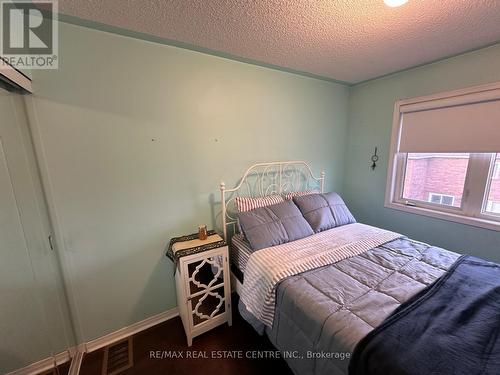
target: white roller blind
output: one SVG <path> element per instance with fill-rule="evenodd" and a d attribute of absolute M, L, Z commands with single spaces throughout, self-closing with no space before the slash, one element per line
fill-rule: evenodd
<path fill-rule="evenodd" d="M 492 92 L 489 93 L 489 101 L 478 101 L 478 95 L 468 95 L 458 98 L 450 98 L 427 102 L 406 105 L 400 106 L 401 118 L 401 128 L 399 148 L 399 152 L 446 152 L 450 153 L 459 152 L 500 152 L 500 90 L 495 100 Z M 472 104 L 464 104 L 465 101 Z"/>

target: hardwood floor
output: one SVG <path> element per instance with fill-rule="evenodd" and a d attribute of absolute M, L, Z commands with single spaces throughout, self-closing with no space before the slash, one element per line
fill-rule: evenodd
<path fill-rule="evenodd" d="M 124 375 L 189 374 L 231 374 L 244 375 L 268 373 L 273 373 L 286 375 L 292 372 L 283 359 L 254 359 L 248 358 L 257 354 L 276 350 L 269 341 L 267 336 L 259 336 L 248 323 L 241 318 L 235 307 L 233 313 L 233 326 L 223 325 L 193 339 L 193 346 L 188 349 L 185 335 L 180 318 L 175 318 L 144 331 L 134 335 L 134 366 L 130 369 L 120 373 Z M 80 375 L 96 375 L 101 374 L 104 349 L 84 355 Z M 235 358 L 219 359 L 212 356 L 223 355 L 236 357 L 242 355 L 241 359 Z M 169 354 L 176 358 L 164 358 Z"/>

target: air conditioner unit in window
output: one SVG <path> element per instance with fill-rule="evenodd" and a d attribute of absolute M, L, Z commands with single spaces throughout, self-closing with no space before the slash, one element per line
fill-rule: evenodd
<path fill-rule="evenodd" d="M 30 78 L 20 71 L 15 68 L 9 64 L 0 56 L 0 86 L 10 91 L 18 91 L 32 93 L 32 82 Z"/>

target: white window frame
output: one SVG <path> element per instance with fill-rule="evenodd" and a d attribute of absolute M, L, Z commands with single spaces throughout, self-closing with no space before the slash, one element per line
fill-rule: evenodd
<path fill-rule="evenodd" d="M 500 179 L 500 163 L 496 163 L 495 161 L 493 168 L 492 177 L 493 180 Z"/>
<path fill-rule="evenodd" d="M 466 180 L 464 186 L 461 207 L 457 207 L 407 199 L 402 198 L 403 192 L 404 176 L 406 165 L 407 153 L 398 153 L 402 121 L 401 107 L 407 105 L 418 103 L 422 110 L 434 108 L 433 102 L 437 100 L 452 99 L 457 96 L 471 94 L 500 89 L 500 82 L 479 86 L 411 99 L 400 100 L 395 103 L 388 168 L 385 201 L 385 207 L 398 210 L 470 225 L 500 231 L 500 216 L 485 212 L 489 190 L 489 178 L 493 173 L 492 161 L 494 154 L 470 154 Z"/>

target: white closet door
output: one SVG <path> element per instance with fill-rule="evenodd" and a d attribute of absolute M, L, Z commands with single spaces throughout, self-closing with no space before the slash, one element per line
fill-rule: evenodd
<path fill-rule="evenodd" d="M 36 188 L 36 169 L 30 156 L 29 144 L 26 139 L 27 124 L 22 99 L 18 94 L 9 93 L 0 88 L 0 373 L 10 372 L 52 355 L 63 350 L 68 345 L 67 330 L 61 323 L 67 318 L 61 316 L 63 310 L 61 298 L 57 290 L 61 280 L 58 274 L 56 254 L 49 247 L 43 209 Z M 59 328 L 53 324 L 55 320 L 59 321 Z"/>

